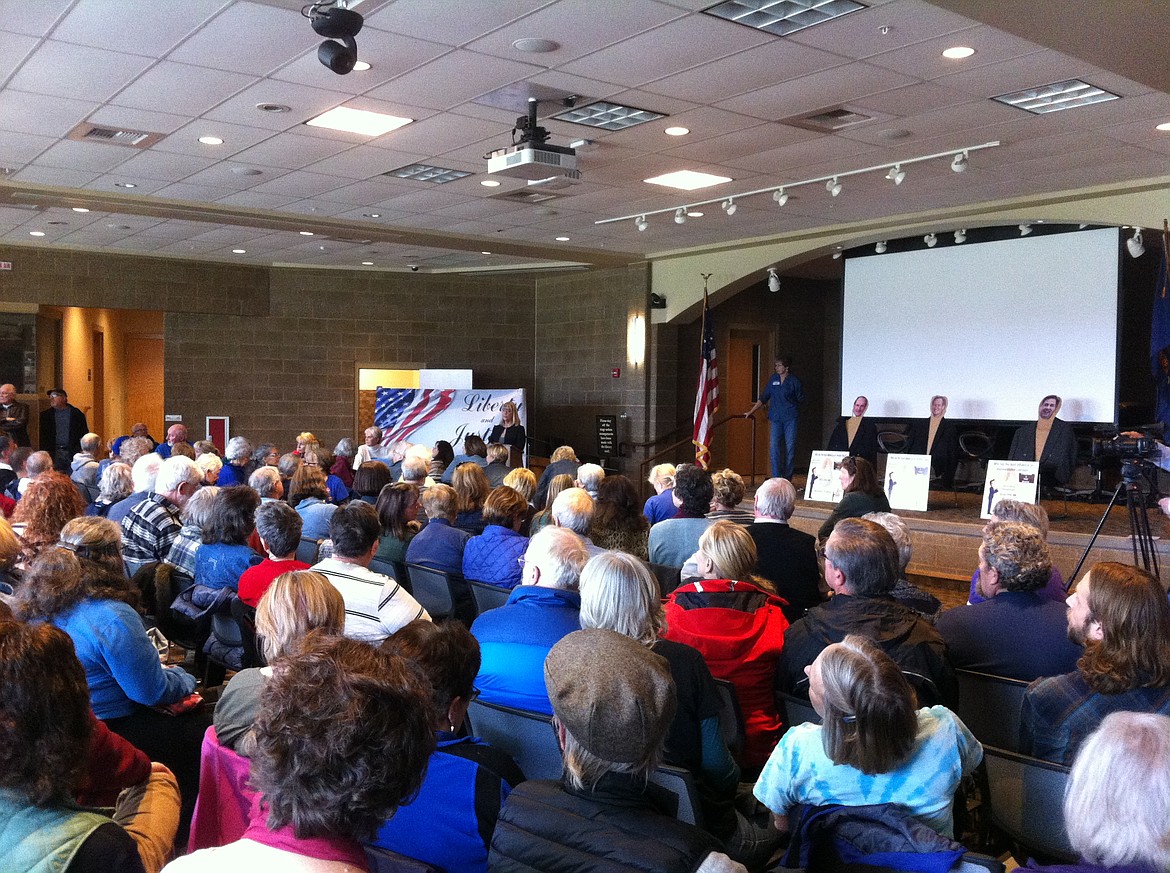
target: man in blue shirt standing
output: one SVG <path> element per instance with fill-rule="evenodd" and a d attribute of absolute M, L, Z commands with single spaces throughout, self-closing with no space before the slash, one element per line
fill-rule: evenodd
<path fill-rule="evenodd" d="M 770 457 L 773 478 L 791 479 L 794 470 L 797 423 L 800 405 L 804 399 L 803 387 L 799 379 L 790 373 L 791 356 L 781 355 L 775 359 L 775 372 L 765 389 L 744 417 L 748 418 L 764 404 L 768 404 L 768 416 L 770 424 Z M 780 447 L 783 438 L 785 452 L 782 463 Z"/>

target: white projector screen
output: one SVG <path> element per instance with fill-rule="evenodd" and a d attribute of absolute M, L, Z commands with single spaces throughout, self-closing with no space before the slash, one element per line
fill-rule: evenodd
<path fill-rule="evenodd" d="M 1110 228 L 852 258 L 845 263 L 841 382 L 841 415 L 850 415 L 855 396 L 864 395 L 870 400 L 868 415 L 884 417 L 927 417 L 931 397 L 938 393 L 949 397 L 948 419 L 1035 420 L 1041 397 L 1052 393 L 1064 398 L 1059 418 L 1076 422 L 1114 422 L 1116 413 L 1118 276 L 1118 230 Z"/>

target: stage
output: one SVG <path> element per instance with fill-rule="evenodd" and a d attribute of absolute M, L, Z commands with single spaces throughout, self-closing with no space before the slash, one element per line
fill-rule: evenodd
<path fill-rule="evenodd" d="M 960 605 L 966 601 L 970 578 L 978 563 L 977 553 L 985 520 L 980 518 L 981 494 L 931 491 L 928 512 L 896 510 L 910 528 L 914 548 L 909 573 L 915 583 L 928 588 L 947 605 Z M 1105 503 L 1055 499 L 1041 501 L 1050 518 L 1049 542 L 1054 563 L 1067 582 L 1105 510 Z M 1130 539 L 1128 512 L 1123 504 L 1112 509 L 1086 563 L 1086 567 L 1102 561 L 1117 561 L 1129 564 L 1135 563 Z M 1154 538 L 1163 585 L 1170 576 L 1170 520 L 1157 509 L 1149 510 L 1150 529 Z M 832 504 L 799 500 L 790 523 L 795 527 L 814 535 L 832 508 Z M 798 493 L 803 494 L 803 481 L 797 481 Z"/>

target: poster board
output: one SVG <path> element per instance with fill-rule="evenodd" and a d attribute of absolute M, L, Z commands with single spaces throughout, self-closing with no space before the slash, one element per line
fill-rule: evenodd
<path fill-rule="evenodd" d="M 1039 479 L 1039 461 L 1028 461 L 989 460 L 981 505 L 981 518 L 990 519 L 996 503 L 1003 499 L 1013 499 L 1024 503 L 1035 504 L 1037 499 Z"/>
<path fill-rule="evenodd" d="M 928 507 L 931 461 L 930 455 L 892 453 L 888 455 L 882 485 L 892 509 L 901 509 L 917 511 L 926 511 Z"/>
<path fill-rule="evenodd" d="M 457 454 L 461 453 L 464 437 L 470 434 L 479 434 L 486 442 L 495 424 L 499 423 L 501 406 L 508 401 L 516 403 L 520 423 L 527 429 L 526 403 L 524 389 L 476 390 L 420 388 L 380 388 L 376 389 L 374 423 L 383 430 L 383 445 L 388 446 L 401 440 L 433 446 L 437 440 L 445 440 L 451 443 Z"/>
<path fill-rule="evenodd" d="M 819 450 L 812 453 L 808 469 L 804 499 L 816 501 L 836 503 L 840 501 L 842 494 L 842 489 L 836 467 L 839 462 L 849 455 L 848 451 L 837 451 Z"/>

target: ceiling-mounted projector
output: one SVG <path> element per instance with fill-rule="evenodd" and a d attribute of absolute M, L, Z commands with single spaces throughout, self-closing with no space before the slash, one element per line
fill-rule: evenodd
<path fill-rule="evenodd" d="M 549 132 L 537 124 L 537 100 L 531 97 L 528 102 L 528 115 L 519 117 L 513 131 L 513 145 L 495 150 L 484 156 L 488 163 L 488 173 L 527 179 L 531 181 L 547 181 L 554 177 L 564 177 L 574 180 L 580 180 L 580 173 L 576 168 L 576 151 L 571 148 L 549 145 L 547 141 Z"/>

